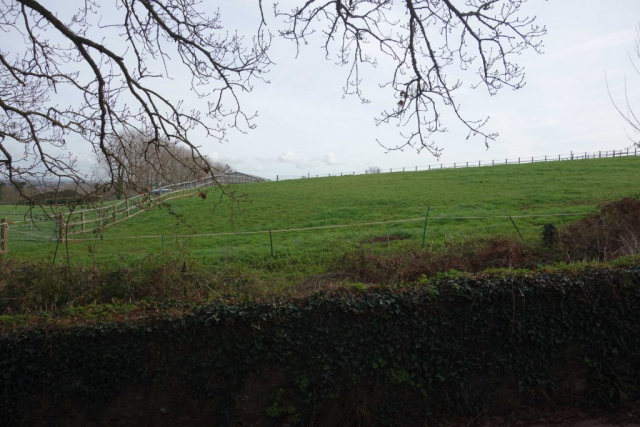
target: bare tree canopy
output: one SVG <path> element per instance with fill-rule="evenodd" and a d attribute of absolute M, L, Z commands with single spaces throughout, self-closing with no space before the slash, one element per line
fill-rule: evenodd
<path fill-rule="evenodd" d="M 126 140 L 122 139 L 108 140 L 107 145 L 109 152 L 113 152 L 119 160 L 117 166 L 117 187 L 115 191 L 125 194 L 128 190 L 136 193 L 153 191 L 157 187 L 191 181 L 201 180 L 212 174 L 218 176 L 233 171 L 231 166 L 211 159 L 205 155 L 200 158 L 194 158 L 188 148 L 175 142 L 163 141 L 158 149 L 147 150 L 149 136 L 141 135 L 132 135 Z M 108 187 L 112 178 L 108 162 L 102 161 L 95 172 L 96 184 Z"/>
<path fill-rule="evenodd" d="M 78 166 L 67 141 L 84 140 L 105 163 L 111 183 L 116 182 L 129 163 L 126 156 L 141 152 L 130 144 L 132 136 L 144 135 L 142 157 L 154 159 L 167 143 L 187 148 L 193 163 L 210 172 L 192 136 L 195 130 L 214 140 L 224 141 L 229 129 L 251 130 L 253 114 L 243 111 L 238 93 L 252 90 L 253 80 L 264 78 L 271 63 L 267 53 L 273 39 L 267 29 L 276 28 L 279 35 L 303 46 L 315 31 L 323 38 L 327 55 L 338 54 L 339 63 L 349 67 L 345 91 L 367 101 L 361 89 L 361 66 L 391 60 L 395 71 L 384 78 L 383 85 L 394 89 L 393 109 L 383 111 L 377 123 L 395 122 L 406 128 L 401 144 L 383 145 L 391 149 L 409 146 L 438 155 L 440 150 L 433 138 L 437 133 L 447 131 L 442 119 L 448 114 L 467 128 L 470 136 L 480 135 L 487 144 L 498 135 L 485 129 L 486 119 L 467 119 L 454 96 L 468 75 L 473 87 L 482 86 L 492 95 L 504 87 L 522 88 L 524 71 L 513 59 L 527 49 L 540 51 L 540 38 L 547 31 L 524 13 L 527 0 L 301 0 L 289 7 L 258 1 L 262 19 L 251 39 L 224 28 L 221 14 L 198 0 L 112 0 L 113 11 L 104 20 L 101 9 L 107 2 L 83 0 L 75 14 L 64 15 L 68 2 L 42 3 L 37 0 L 3 0 L 0 6 L 0 28 L 12 45 L 0 46 L 0 177 L 14 182 L 64 178 L 80 183 L 87 178 Z M 208 103 L 205 111 L 196 110 L 166 94 L 164 82 L 177 62 L 194 92 Z M 119 33 L 118 41 L 96 34 L 96 29 Z"/>
<path fill-rule="evenodd" d="M 291 11 L 275 10 L 277 16 L 283 16 L 289 26 L 279 34 L 294 41 L 299 45 L 318 28 L 323 32 L 327 57 L 334 45 L 338 52 L 339 63 L 350 67 L 345 90 L 345 94 L 354 94 L 367 102 L 361 90 L 360 68 L 362 64 L 376 64 L 381 55 L 392 61 L 395 67 L 394 72 L 383 85 L 392 87 L 398 96 L 395 109 L 383 111 L 377 123 L 395 122 L 401 126 L 407 125 L 411 130 L 403 135 L 403 143 L 385 148 L 399 149 L 409 146 L 438 155 L 441 149 L 433 142 L 434 135 L 447 130 L 442 121 L 443 110 L 447 110 L 466 127 L 470 135 L 480 135 L 486 144 L 495 139 L 499 134 L 483 130 L 488 119 L 473 120 L 464 117 L 453 94 L 463 85 L 462 80 L 450 76 L 449 72 L 457 68 L 465 74 L 470 71 L 475 74 L 473 87 L 484 86 L 492 96 L 504 87 L 519 89 L 524 85 L 524 70 L 512 60 L 528 48 L 539 52 L 541 47 L 540 39 L 546 32 L 546 28 L 535 25 L 535 17 L 522 16 L 522 9 L 527 0 L 405 0 L 401 1 L 387 0 L 321 1 L 309 0 L 304 5 Z"/>
<path fill-rule="evenodd" d="M 145 151 L 159 150 L 165 141 L 179 142 L 190 149 L 193 158 L 202 158 L 190 136 L 190 131 L 201 127 L 212 139 L 223 140 L 228 126 L 250 125 L 248 116 L 241 110 L 236 91 L 250 89 L 250 78 L 261 76 L 269 62 L 266 52 L 268 41 L 263 40 L 261 31 L 251 42 L 223 32 L 219 13 L 206 17 L 195 0 L 117 0 L 120 22 L 96 24 L 117 29 L 121 35 L 117 51 L 109 47 L 109 40 L 87 38 L 87 31 L 99 9 L 97 1 L 89 0 L 67 21 L 63 22 L 54 11 L 35 0 L 5 0 L 0 8 L 0 26 L 4 32 L 19 32 L 24 40 L 24 51 L 12 57 L 3 49 L 0 53 L 0 106 L 3 110 L 0 128 L 1 173 L 11 180 L 60 177 L 78 181 L 83 178 L 66 147 L 66 140 L 71 136 L 83 138 L 105 160 L 112 181 L 117 181 L 119 169 L 127 164 L 122 155 L 130 152 L 131 135 L 146 135 Z M 172 101 L 162 93 L 154 81 L 167 75 L 167 61 L 171 60 L 168 49 L 187 67 L 192 89 L 208 100 L 207 111 L 191 111 L 179 102 Z M 60 92 L 80 101 L 70 105 L 61 105 Z M 163 61 L 165 70 L 152 69 L 148 63 L 154 60 Z M 8 149 L 8 141 L 19 143 L 20 151 Z"/>
<path fill-rule="evenodd" d="M 636 147 L 640 147 L 640 115 L 635 111 L 629 98 L 627 87 L 627 82 L 625 77 L 624 88 L 625 101 L 623 105 L 619 105 L 614 101 L 607 80 L 607 87 L 609 94 L 609 96 L 614 106 L 624 121 L 631 129 L 631 134 L 627 133 L 628 138 Z M 636 36 L 635 45 L 632 53 L 629 54 L 629 58 L 634 69 L 640 77 L 640 24 L 636 28 Z"/>

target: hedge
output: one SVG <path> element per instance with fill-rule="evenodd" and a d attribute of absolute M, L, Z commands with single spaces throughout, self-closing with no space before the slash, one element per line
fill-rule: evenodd
<path fill-rule="evenodd" d="M 212 304 L 178 315 L 161 314 L 136 320 L 47 327 L 41 326 L 15 331 L 0 337 L 0 425 L 108 425 L 110 419 L 120 425 L 419 425 L 444 417 L 507 414 L 522 408 L 568 407 L 595 410 L 612 408 L 640 399 L 640 267 L 620 269 L 589 269 L 576 273 L 541 273 L 508 277 L 489 276 L 457 278 L 408 289 L 373 288 L 366 290 L 321 293 L 298 300 Z"/>

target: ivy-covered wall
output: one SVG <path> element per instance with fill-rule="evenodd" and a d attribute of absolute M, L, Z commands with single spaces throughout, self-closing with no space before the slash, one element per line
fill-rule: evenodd
<path fill-rule="evenodd" d="M 640 267 L 634 268 L 504 277 L 459 278 L 410 289 L 371 289 L 363 291 L 325 293 L 299 300 L 210 305 L 182 315 L 161 315 L 129 322 L 95 323 L 72 327 L 32 328 L 0 337 L 0 425 L 194 425 L 423 425 L 425 421 L 458 415 L 505 414 L 523 407 L 544 408 L 559 405 L 588 409 L 609 408 L 640 399 Z"/>

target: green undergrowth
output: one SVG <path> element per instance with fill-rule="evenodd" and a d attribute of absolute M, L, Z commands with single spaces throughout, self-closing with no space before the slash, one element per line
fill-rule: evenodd
<path fill-rule="evenodd" d="M 424 285 L 444 277 L 472 275 L 483 272 L 498 272 L 502 275 L 521 274 L 538 271 L 578 271 L 590 266 L 631 266 L 640 262 L 640 197 L 634 196 L 604 204 L 596 211 L 581 219 L 560 227 L 550 223 L 543 227 L 537 241 L 533 243 L 511 237 L 498 236 L 449 241 L 438 247 L 408 247 L 401 251 L 391 251 L 370 241 L 345 252 L 336 247 L 329 268 L 320 265 L 283 276 L 282 270 L 296 266 L 290 259 L 280 256 L 264 256 L 259 267 L 263 270 L 257 274 L 255 263 L 250 269 L 233 262 L 215 264 L 203 263 L 184 254 L 178 256 L 150 257 L 141 262 L 123 259 L 119 266 L 80 263 L 54 264 L 0 259 L 0 313 L 6 315 L 38 312 L 75 314 L 79 307 L 108 304 L 114 307 L 142 304 L 159 305 L 170 303 L 193 305 L 209 303 L 220 300 L 256 300 L 271 296 L 294 297 L 309 295 L 321 291 L 340 288 L 365 288 L 373 285 L 396 288 Z M 95 315 L 101 314 L 93 308 L 88 314 Z"/>
<path fill-rule="evenodd" d="M 42 322 L 26 328 L 7 329 L 0 336 L 0 423 L 4 426 L 70 425 L 89 421 L 97 425 L 110 419 L 145 420 L 152 425 L 422 425 L 458 415 L 475 417 L 516 414 L 520 411 L 566 408 L 592 414 L 629 404 L 640 398 L 640 267 L 621 267 L 510 274 L 457 275 L 454 271 L 426 283 L 394 288 L 379 286 L 328 290 L 297 298 L 271 297 L 248 301 L 222 300 L 184 310 L 150 308 L 148 315 L 133 317 L 134 307 L 74 308 L 69 314 L 83 316 L 112 312 L 110 317 L 96 321 L 73 323 Z"/>
<path fill-rule="evenodd" d="M 479 272 L 460 271 L 453 269 L 439 272 L 433 275 L 422 274 L 411 281 L 383 283 L 364 282 L 343 277 L 339 280 L 334 279 L 307 287 L 260 288 L 256 283 L 247 284 L 245 288 L 215 282 L 216 278 L 208 276 L 200 269 L 199 274 L 182 272 L 180 268 L 154 265 L 138 266 L 138 272 L 126 274 L 122 271 L 102 271 L 89 278 L 89 272 L 78 267 L 71 274 L 63 268 L 59 271 L 52 270 L 50 266 L 37 265 L 26 267 L 22 265 L 19 271 L 14 270 L 13 279 L 21 282 L 24 286 L 4 286 L 1 297 L 3 313 L 0 317 L 0 331 L 4 332 L 42 325 L 70 326 L 88 323 L 111 321 L 128 321 L 164 313 L 177 315 L 206 304 L 242 304 L 269 300 L 305 298 L 318 293 L 338 291 L 366 292 L 371 289 L 386 289 L 399 291 L 436 285 L 451 280 L 479 280 L 520 279 L 541 274 L 577 276 L 588 270 L 607 272 L 622 269 L 634 268 L 640 265 L 640 254 L 607 261 L 589 261 L 570 263 L 555 263 L 541 266 L 535 269 L 523 268 L 489 268 Z M 33 277 L 42 273 L 41 279 L 27 283 L 23 275 Z M 58 274 L 66 279 L 44 283 L 45 277 L 52 279 Z M 154 282 L 163 276 L 166 282 Z M 114 282 L 119 277 L 125 281 Z"/>

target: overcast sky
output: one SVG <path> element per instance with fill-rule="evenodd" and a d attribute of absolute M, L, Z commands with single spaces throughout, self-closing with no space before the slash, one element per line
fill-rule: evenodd
<path fill-rule="evenodd" d="M 490 116 L 489 128 L 501 136 L 486 149 L 482 139 L 466 139 L 466 133 L 456 122 L 447 122 L 450 133 L 438 136 L 437 143 L 444 148 L 441 161 L 445 163 L 559 154 L 563 153 L 619 149 L 629 146 L 622 121 L 610 101 L 605 80 L 606 72 L 613 97 L 621 102 L 624 95 L 624 79 L 627 75 L 629 94 L 640 103 L 640 76 L 635 73 L 629 59 L 636 35 L 635 28 L 640 22 L 640 0 L 567 0 L 541 1 L 531 0 L 526 9 L 548 28 L 543 55 L 527 52 L 519 61 L 526 69 L 526 87 L 517 91 L 506 89 L 491 98 L 482 90 L 466 90 L 457 97 L 463 111 L 471 118 Z M 204 147 L 205 152 L 220 160 L 231 163 L 240 170 L 272 178 L 276 175 L 302 175 L 308 173 L 331 173 L 363 170 L 373 164 L 386 169 L 438 163 L 426 150 L 419 154 L 410 149 L 388 152 L 378 145 L 376 138 L 391 144 L 399 139 L 399 129 L 393 125 L 375 127 L 374 118 L 393 101 L 383 97 L 376 85 L 383 80 L 368 82 L 366 95 L 373 101 L 365 106 L 355 97 L 341 97 L 347 69 L 334 65 L 335 60 L 326 60 L 319 42 L 304 46 L 296 60 L 294 46 L 286 40 L 274 39 L 270 56 L 276 64 L 271 67 L 271 85 L 257 84 L 252 94 L 244 99 L 246 109 L 258 111 L 256 129 L 245 135 L 230 134 L 228 143 Z M 230 28 L 255 25 L 254 0 L 235 1 L 233 7 L 221 9 L 226 26 Z"/>
<path fill-rule="evenodd" d="M 563 153 L 621 149 L 630 145 L 622 120 L 609 99 L 605 78 L 606 73 L 613 98 L 622 105 L 624 98 L 624 84 L 626 75 L 629 97 L 640 107 L 640 76 L 634 70 L 629 58 L 640 22 L 640 0 L 531 0 L 525 4 L 524 13 L 538 16 L 537 23 L 547 26 L 548 33 L 544 40 L 543 55 L 528 50 L 517 60 L 526 70 L 526 87 L 517 91 L 505 89 L 492 98 L 483 89 L 471 90 L 470 85 L 477 82 L 477 77 L 469 74 L 456 98 L 465 116 L 472 119 L 491 117 L 486 129 L 501 135 L 487 150 L 481 138 L 466 139 L 467 134 L 457 121 L 445 121 L 449 133 L 437 135 L 436 143 L 444 149 L 440 162 L 445 163 L 552 155 Z M 374 165 L 383 169 L 435 165 L 439 161 L 425 151 L 419 154 L 413 149 L 387 152 L 376 140 L 391 146 L 403 141 L 395 124 L 376 126 L 374 120 L 385 109 L 393 108 L 397 100 L 390 91 L 380 89 L 379 84 L 388 81 L 391 65 L 382 61 L 378 68 L 365 70 L 364 95 L 372 101 L 364 105 L 355 97 L 342 97 L 348 69 L 335 65 L 335 55 L 326 60 L 321 39 L 312 39 L 310 44 L 302 47 L 297 58 L 295 44 L 275 36 L 269 55 L 275 64 L 270 67 L 270 85 L 256 81 L 253 92 L 241 96 L 245 112 L 257 111 L 256 128 L 245 134 L 231 131 L 225 144 L 193 135 L 202 152 L 241 171 L 267 177 L 362 171 Z M 210 0 L 199 3 L 205 13 L 220 9 L 225 29 L 249 35 L 254 34 L 259 24 L 259 11 L 256 0 Z M 190 94 L 188 76 L 174 75 L 172 80 L 162 84 L 163 93 L 175 100 L 183 98 L 187 108 L 198 105 L 198 99 Z M 77 156 L 83 169 L 90 170 L 94 161 L 90 145 L 70 138 L 69 147 Z M 78 2 L 43 1 L 60 15 L 76 13 Z M 111 2 L 99 1 L 101 23 L 117 18 Z M 93 30 L 118 52 L 118 35 L 107 35 L 107 30 L 94 25 Z M 10 50 L 17 40 L 18 34 L 7 34 L 2 41 L 3 48 Z M 282 25 L 267 11 L 268 29 L 275 34 Z M 299 4 L 301 0 L 281 0 L 282 8 Z"/>

